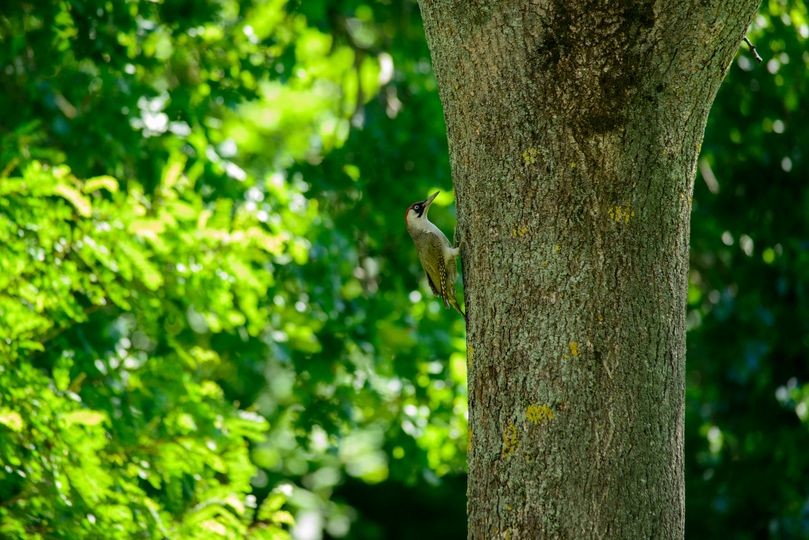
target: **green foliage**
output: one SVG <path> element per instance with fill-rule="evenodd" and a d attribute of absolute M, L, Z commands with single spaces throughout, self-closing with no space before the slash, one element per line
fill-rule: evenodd
<path fill-rule="evenodd" d="M 0 14 L 0 383 L 0 536 L 11 538 L 281 538 L 322 529 L 333 537 L 384 538 L 401 516 L 399 501 L 429 501 L 436 519 L 423 536 L 464 536 L 464 522 L 454 529 L 443 516 L 463 508 L 464 492 L 452 477 L 464 471 L 466 440 L 466 370 L 462 321 L 431 298 L 400 219 L 405 205 L 450 184 L 443 118 L 415 1 L 284 0 L 11 2 Z M 695 537 L 807 536 L 809 381 L 806 360 L 809 308 L 805 283 L 809 273 L 805 133 L 807 11 L 801 2 L 767 2 L 750 35 L 766 62 L 757 66 L 743 48 L 717 100 L 706 137 L 694 205 L 687 420 L 688 530 Z M 443 193 L 432 216 L 447 233 L 452 233 L 451 194 Z"/>
<path fill-rule="evenodd" d="M 347 475 L 373 484 L 392 478 L 410 482 L 462 470 L 466 440 L 462 324 L 427 296 L 414 258 L 401 251 L 400 208 L 438 183 L 448 185 L 441 114 L 413 4 L 371 11 L 366 5 L 345 3 L 337 14 L 324 6 L 248 1 L 173 2 L 88 0 L 80 2 L 14 3 L 0 14 L 0 109 L 0 245 L 0 536 L 12 538 L 150 537 L 154 538 L 287 537 L 298 516 L 339 536 L 347 533 L 353 513 L 332 494 Z M 378 141 L 381 133 L 399 133 L 413 126 L 430 126 L 432 136 L 414 146 L 422 161 Z M 402 8 L 410 38 L 395 72 L 390 41 Z M 397 90 L 418 96 L 428 105 L 402 112 Z M 384 184 L 400 178 L 392 196 Z"/>
<path fill-rule="evenodd" d="M 803 2 L 765 1 L 749 35 L 764 59 L 759 65 L 743 45 L 720 92 L 710 118 L 696 188 L 692 226 L 692 270 L 688 340 L 687 479 L 687 530 L 692 537 L 775 538 L 809 538 L 809 491 L 806 480 L 809 476 L 809 399 L 809 340 L 809 291 L 806 286 L 809 275 L 809 228 L 806 218 L 809 207 L 809 169 L 804 142 L 809 139 L 809 117 L 799 101 L 809 92 L 807 41 L 809 37 L 809 14 Z"/>
<path fill-rule="evenodd" d="M 203 201 L 171 174 L 173 162 L 148 207 L 142 191 L 121 192 L 112 177 L 77 180 L 65 165 L 50 168 L 32 161 L 20 176 L 3 179 L 0 218 L 5 256 L 2 263 L 3 363 L 0 372 L 0 411 L 5 435 L 0 441 L 0 458 L 6 469 L 0 485 L 8 500 L 0 510 L 3 536 L 41 535 L 76 538 L 103 535 L 126 536 L 144 532 L 151 536 L 205 537 L 208 530 L 226 530 L 241 536 L 254 517 L 247 498 L 254 470 L 249 455 L 248 442 L 262 440 L 268 425 L 260 415 L 238 410 L 226 401 L 213 376 L 222 360 L 215 349 L 202 345 L 192 334 L 203 327 L 220 333 L 240 326 L 259 334 L 265 319 L 259 309 L 249 309 L 266 290 L 272 275 L 261 272 L 262 253 L 284 250 L 285 243 L 251 216 L 221 208 L 203 215 Z M 207 265 L 218 270 L 186 277 L 183 260 L 188 265 Z M 229 278 L 233 263 L 238 260 L 238 269 L 250 286 Z M 158 316 L 167 320 L 155 320 L 155 305 L 166 306 Z"/>

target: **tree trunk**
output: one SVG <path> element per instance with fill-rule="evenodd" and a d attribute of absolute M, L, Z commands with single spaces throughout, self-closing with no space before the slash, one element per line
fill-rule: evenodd
<path fill-rule="evenodd" d="M 520 0 L 419 0 L 445 112 L 457 203 L 469 329 L 468 340 L 470 437 L 468 504 L 470 538 L 678 538 L 684 534 L 683 416 L 684 412 L 685 313 L 687 283 L 689 220 L 695 167 L 709 108 L 758 4 L 752 0 L 708 0 L 683 2 Z"/>

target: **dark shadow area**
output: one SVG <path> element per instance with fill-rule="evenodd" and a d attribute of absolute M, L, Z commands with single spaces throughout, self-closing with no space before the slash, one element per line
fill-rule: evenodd
<path fill-rule="evenodd" d="M 408 486 L 399 482 L 390 481 L 369 485 L 357 480 L 348 479 L 334 494 L 333 500 L 344 502 L 356 509 L 360 517 L 352 526 L 348 536 L 352 540 L 438 540 L 460 540 L 466 538 L 466 476 L 445 477 L 440 484 L 435 486 L 424 483 L 414 486 Z"/>

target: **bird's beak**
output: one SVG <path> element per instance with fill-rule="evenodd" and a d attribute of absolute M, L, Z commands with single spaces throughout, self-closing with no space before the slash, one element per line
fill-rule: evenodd
<path fill-rule="evenodd" d="M 425 202 L 425 205 L 428 209 L 429 207 L 440 192 L 438 191 L 437 191 L 428 198 Z"/>

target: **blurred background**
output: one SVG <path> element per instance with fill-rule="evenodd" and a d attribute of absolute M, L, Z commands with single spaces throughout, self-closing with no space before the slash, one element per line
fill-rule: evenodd
<path fill-rule="evenodd" d="M 0 536 L 4 538 L 144 538 L 465 539 L 466 366 L 463 322 L 430 295 L 402 220 L 405 206 L 441 189 L 432 218 L 450 236 L 454 209 L 443 119 L 417 4 L 410 0 L 86 0 L 39 2 L 16 0 L 0 7 Z M 808 16 L 804 2 L 765 0 L 748 35 L 764 59 L 760 65 L 742 45 L 714 106 L 702 150 L 693 204 L 686 429 L 688 538 L 809 538 L 809 181 Z"/>

